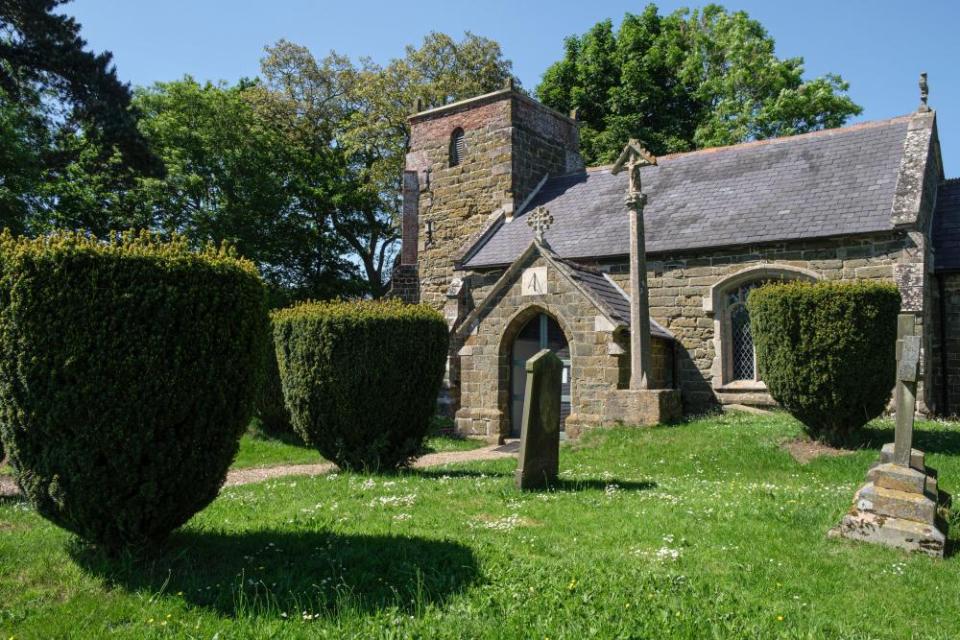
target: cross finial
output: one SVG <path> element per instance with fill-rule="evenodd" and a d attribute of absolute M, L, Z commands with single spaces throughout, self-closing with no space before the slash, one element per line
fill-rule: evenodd
<path fill-rule="evenodd" d="M 924 112 L 929 112 L 930 108 L 928 104 L 928 99 L 929 91 L 927 79 L 927 73 L 924 72 L 920 74 L 919 87 L 920 89 L 921 103 L 917 111 Z"/>
<path fill-rule="evenodd" d="M 539 243 L 544 243 L 544 234 L 550 227 L 554 221 L 553 216 L 546 207 L 540 206 L 532 211 L 528 216 L 527 223 L 534 232 L 535 240 Z"/>

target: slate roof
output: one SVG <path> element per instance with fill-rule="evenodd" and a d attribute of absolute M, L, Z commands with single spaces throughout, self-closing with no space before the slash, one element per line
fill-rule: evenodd
<path fill-rule="evenodd" d="M 567 261 L 561 261 L 568 270 L 568 275 L 579 284 L 590 291 L 596 301 L 600 303 L 606 315 L 615 323 L 621 324 L 629 328 L 631 315 L 629 298 L 624 290 L 620 287 L 607 275 L 595 269 Z M 668 339 L 674 339 L 674 335 L 651 318 L 651 334 L 657 336 Z"/>
<path fill-rule="evenodd" d="M 939 186 L 933 225 L 934 263 L 936 271 L 960 271 L 960 179 L 953 179 L 945 182 Z"/>
<path fill-rule="evenodd" d="M 660 157 L 657 165 L 642 169 L 643 191 L 649 196 L 645 212 L 647 253 L 677 251 L 882 231 L 893 228 L 890 219 L 899 166 L 910 116 L 789 137 Z M 533 235 L 525 220 L 526 213 L 539 205 L 547 206 L 556 221 L 544 236 L 551 247 L 561 258 L 590 258 L 629 255 L 628 222 L 624 202 L 628 178 L 626 171 L 614 176 L 607 167 L 549 179 L 511 222 L 504 221 L 466 254 L 465 268 L 504 266 L 511 263 L 530 243 Z"/>

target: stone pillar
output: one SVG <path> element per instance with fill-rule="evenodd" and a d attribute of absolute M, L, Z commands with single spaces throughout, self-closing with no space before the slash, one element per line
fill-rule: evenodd
<path fill-rule="evenodd" d="M 630 192 L 626 200 L 630 218 L 630 271 L 631 293 L 630 301 L 631 309 L 631 367 L 630 390 L 648 389 L 651 372 L 651 342 L 649 312 L 649 300 L 645 251 L 645 236 L 643 212 L 646 201 L 646 194 Z"/>

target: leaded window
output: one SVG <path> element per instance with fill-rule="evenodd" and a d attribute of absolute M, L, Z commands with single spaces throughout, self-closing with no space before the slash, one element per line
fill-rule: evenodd
<path fill-rule="evenodd" d="M 754 351 L 748 311 L 744 305 L 738 303 L 731 312 L 731 330 L 733 343 L 732 364 L 733 380 L 754 380 Z"/>
<path fill-rule="evenodd" d="M 729 314 L 729 326 L 731 342 L 731 350 L 730 371 L 732 380 L 756 380 L 755 353 L 749 315 L 746 305 L 750 292 L 760 284 L 755 282 L 744 285 L 728 294 L 727 303 Z"/>

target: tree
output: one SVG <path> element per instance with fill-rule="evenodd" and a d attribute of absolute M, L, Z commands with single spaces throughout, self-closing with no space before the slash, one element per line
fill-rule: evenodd
<path fill-rule="evenodd" d="M 87 43 L 79 36 L 80 26 L 72 17 L 55 14 L 54 10 L 69 0 L 0 0 L 0 86 L 12 100 L 36 105 L 40 95 L 65 107 L 66 113 L 51 109 L 42 115 L 63 118 L 63 122 L 50 122 L 51 127 L 63 123 L 80 127 L 110 155 L 114 147 L 119 150 L 125 164 L 144 172 L 155 173 L 163 171 L 138 130 L 136 113 L 131 108 L 131 94 L 129 86 L 118 79 L 109 51 L 95 54 L 85 49 Z"/>
<path fill-rule="evenodd" d="M 652 3 L 639 15 L 627 14 L 616 33 L 610 20 L 598 23 L 582 36 L 567 38 L 564 58 L 549 67 L 535 93 L 542 102 L 565 113 L 576 109 L 581 122 L 582 153 L 589 164 L 611 163 L 630 137 L 640 139 L 652 153 L 662 154 L 795 134 L 842 125 L 848 118 L 862 111 L 846 94 L 849 85 L 834 73 L 807 81 L 803 80 L 803 58 L 778 59 L 774 52 L 774 41 L 760 24 L 742 11 L 731 13 L 714 4 L 699 10 L 682 9 L 663 17 Z"/>
<path fill-rule="evenodd" d="M 0 226 L 11 229 L 14 233 L 23 233 L 29 216 L 36 207 L 44 171 L 42 158 L 50 140 L 46 127 L 23 105 L 10 99 L 6 91 L 0 88 Z"/>
<path fill-rule="evenodd" d="M 36 234 L 56 228 L 80 229 L 104 235 L 108 230 L 144 226 L 147 221 L 135 216 L 131 195 L 140 176 L 162 176 L 163 166 L 151 150 L 137 126 L 138 114 L 132 105 L 130 88 L 118 79 L 109 52 L 95 54 L 86 50 L 86 42 L 79 36 L 80 26 L 72 18 L 54 13 L 64 0 L 0 0 L 0 213 L 0 223 L 17 233 Z"/>
<path fill-rule="evenodd" d="M 338 150 L 301 137 L 282 105 L 271 101 L 256 84 L 244 80 L 234 87 L 198 83 L 190 78 L 162 84 L 138 91 L 134 103 L 142 113 L 141 127 L 150 144 L 168 168 L 166 177 L 140 179 L 136 197 L 143 218 L 150 218 L 149 226 L 167 233 L 180 233 L 198 245 L 227 240 L 244 256 L 257 263 L 265 280 L 284 298 L 297 297 L 325 298 L 357 292 L 355 269 L 344 257 L 349 248 L 334 230 L 330 215 L 348 189 L 343 183 L 344 162 Z"/>
<path fill-rule="evenodd" d="M 349 195 L 340 199 L 331 219 L 335 228 L 357 256 L 365 272 L 371 295 L 378 296 L 385 292 L 385 271 L 396 241 L 402 171 L 409 140 L 408 118 L 418 98 L 425 109 L 501 88 L 511 75 L 511 63 L 504 59 L 499 45 L 494 41 L 468 33 L 458 42 L 446 34 L 430 33 L 419 48 L 408 46 L 404 57 L 380 66 L 365 58 L 357 65 L 335 52 L 318 61 L 307 48 L 282 40 L 269 48 L 261 66 L 265 88 L 286 103 L 304 137 L 327 142 L 343 151 L 346 164 L 345 183 L 350 185 Z"/>

